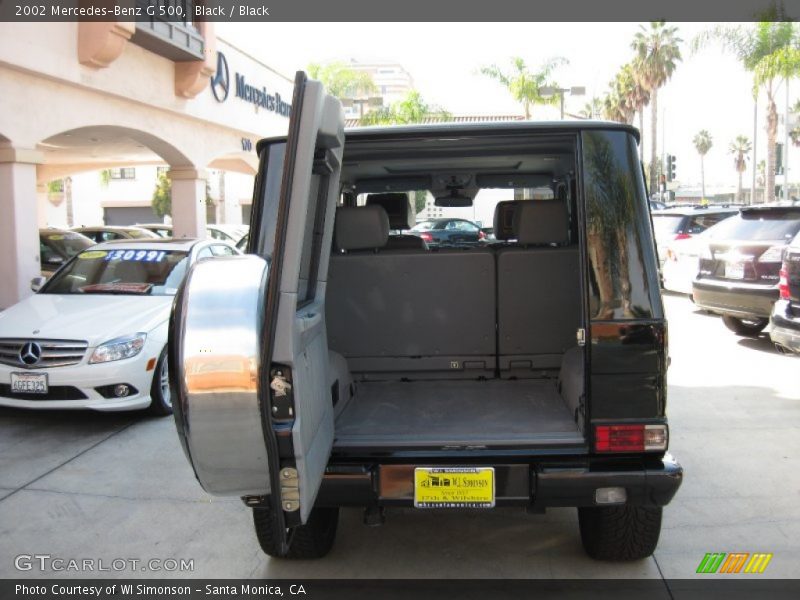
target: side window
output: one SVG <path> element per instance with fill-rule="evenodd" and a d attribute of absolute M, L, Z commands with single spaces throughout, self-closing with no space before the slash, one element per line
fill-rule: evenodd
<path fill-rule="evenodd" d="M 210 247 L 205 247 L 198 252 L 197 256 L 197 260 L 203 260 L 208 258 L 212 258 L 214 256 Z"/>
<path fill-rule="evenodd" d="M 316 293 L 316 285 L 325 220 L 326 206 L 324 199 L 328 186 L 328 177 L 314 174 L 311 179 L 309 193 L 309 203 L 303 235 L 303 247 L 301 257 L 298 287 L 298 307 L 313 301 Z"/>
<path fill-rule="evenodd" d="M 224 256 L 230 256 L 234 255 L 234 251 L 229 247 L 225 245 L 219 244 L 215 244 L 210 247 L 212 253 L 215 257 Z"/>
<path fill-rule="evenodd" d="M 662 315 L 661 299 L 658 292 L 657 263 L 654 246 L 651 242 L 651 222 L 646 193 L 637 154 L 636 140 L 626 132 L 586 130 L 582 134 L 582 158 L 586 220 L 586 255 L 589 262 L 589 311 L 591 320 L 644 319 Z"/>
<path fill-rule="evenodd" d="M 445 229 L 449 231 L 458 229 L 458 222 L 450 221 L 449 220 L 446 224 Z"/>
<path fill-rule="evenodd" d="M 40 242 L 40 259 L 42 264 L 48 264 L 55 255 L 55 253 L 47 246 L 43 243 Z"/>

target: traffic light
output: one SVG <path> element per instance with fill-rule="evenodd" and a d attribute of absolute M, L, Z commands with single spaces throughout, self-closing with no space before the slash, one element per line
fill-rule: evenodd
<path fill-rule="evenodd" d="M 666 165 L 667 181 L 671 182 L 675 179 L 676 161 L 676 156 L 668 154 L 666 157 Z"/>

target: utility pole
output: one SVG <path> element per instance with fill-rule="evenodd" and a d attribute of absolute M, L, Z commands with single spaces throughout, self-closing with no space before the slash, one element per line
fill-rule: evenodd
<path fill-rule="evenodd" d="M 665 164 L 664 160 L 665 156 L 666 138 L 665 130 L 666 116 L 667 111 L 665 106 L 662 115 L 662 143 L 661 156 L 660 160 L 662 168 L 660 173 L 664 173 L 668 168 Z M 663 202 L 663 196 L 662 199 Z"/>
<path fill-rule="evenodd" d="M 752 171 L 753 169 L 752 180 L 751 195 L 750 204 L 752 205 L 756 203 L 757 161 L 757 154 L 756 150 L 757 142 L 757 111 L 758 107 L 757 98 L 757 94 L 754 97 L 754 127 L 752 151 Z"/>
<path fill-rule="evenodd" d="M 783 198 L 786 202 L 789 198 L 789 194 L 788 190 L 789 184 L 789 153 L 788 155 L 789 147 L 790 109 L 789 106 L 789 81 L 787 77 L 784 82 L 786 87 L 785 104 L 785 113 L 784 124 L 785 134 L 783 155 L 784 173 Z"/>

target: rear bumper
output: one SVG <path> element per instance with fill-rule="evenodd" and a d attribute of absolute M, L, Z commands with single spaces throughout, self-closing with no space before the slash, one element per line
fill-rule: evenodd
<path fill-rule="evenodd" d="M 597 506 L 595 499 L 596 489 L 604 487 L 623 487 L 626 491 L 628 505 L 664 506 L 669 503 L 681 485 L 683 469 L 670 454 L 660 458 L 643 460 L 636 459 L 596 462 L 588 465 L 550 464 L 472 464 L 469 466 L 494 466 L 495 472 L 496 506 L 521 506 L 533 508 Z M 317 499 L 317 506 L 357 506 L 364 507 L 385 506 L 412 507 L 414 503 L 414 467 L 448 465 L 414 464 L 380 464 L 376 465 L 330 464 L 323 480 Z"/>
<path fill-rule="evenodd" d="M 695 304 L 699 307 L 717 313 L 746 318 L 769 318 L 774 303 L 778 298 L 779 292 L 776 286 L 769 287 L 743 284 L 739 285 L 705 280 L 694 280 L 692 293 Z"/>
<path fill-rule="evenodd" d="M 779 300 L 775 304 L 771 317 L 771 323 L 770 336 L 773 342 L 800 354 L 800 318 L 792 316 L 789 311 L 789 304 L 787 300 Z"/>

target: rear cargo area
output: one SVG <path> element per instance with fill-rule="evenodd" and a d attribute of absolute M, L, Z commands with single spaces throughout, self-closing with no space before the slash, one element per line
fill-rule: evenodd
<path fill-rule="evenodd" d="M 585 441 L 584 347 L 578 345 L 583 336 L 583 289 L 574 178 L 575 140 L 564 135 L 525 141 L 508 154 L 507 140 L 497 142 L 503 153 L 494 155 L 482 140 L 437 140 L 422 152 L 413 142 L 392 144 L 383 154 L 370 147 L 349 146 L 342 180 L 357 197 L 337 208 L 325 291 L 327 344 L 330 351 L 329 378 L 335 409 L 334 448 L 374 448 L 378 451 L 418 447 L 549 447 L 582 445 Z M 414 173 L 423 187 L 442 179 L 426 162 L 435 158 L 458 175 L 446 179 L 483 183 L 487 189 L 471 190 L 473 206 L 483 192 L 494 213 L 493 239 L 463 240 L 416 236 L 410 194 L 385 192 L 408 183 L 376 179 L 376 174 Z M 467 220 L 447 221 L 454 231 L 478 227 Z M 538 199 L 519 199 L 518 187 L 535 188 Z M 515 173 L 498 174 L 496 164 L 514 166 Z"/>
<path fill-rule="evenodd" d="M 359 382 L 355 387 L 357 391 L 340 413 L 335 424 L 335 445 L 343 447 L 372 446 L 390 443 L 397 447 L 421 445 L 448 446 L 498 446 L 510 444 L 580 444 L 583 439 L 574 418 L 558 390 L 556 380 L 493 380 L 477 381 L 460 380 Z"/>

